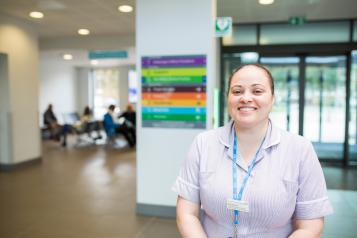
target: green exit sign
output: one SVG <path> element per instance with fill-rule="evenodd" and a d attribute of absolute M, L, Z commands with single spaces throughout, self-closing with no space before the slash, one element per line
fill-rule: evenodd
<path fill-rule="evenodd" d="M 290 17 L 289 20 L 289 24 L 294 25 L 302 25 L 306 22 L 306 18 L 303 16 L 292 16 L 294 17 Z"/>

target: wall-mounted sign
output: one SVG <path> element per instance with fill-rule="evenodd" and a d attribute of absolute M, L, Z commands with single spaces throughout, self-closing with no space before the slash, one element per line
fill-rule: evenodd
<path fill-rule="evenodd" d="M 190 55 L 188 56 L 172 56 L 142 57 L 142 96 L 141 100 L 142 104 L 142 127 L 170 128 L 206 128 L 206 56 L 202 55 Z"/>
<path fill-rule="evenodd" d="M 230 17 L 217 17 L 215 21 L 215 33 L 216 37 L 223 37 L 232 35 L 232 18 Z"/>
<path fill-rule="evenodd" d="M 109 59 L 128 58 L 128 52 L 126 51 L 89 51 L 88 58 L 92 60 L 97 59 Z"/>
<path fill-rule="evenodd" d="M 289 24 L 294 25 L 301 25 L 305 24 L 306 20 L 306 17 L 304 16 L 292 16 L 294 17 L 290 17 L 288 20 Z"/>

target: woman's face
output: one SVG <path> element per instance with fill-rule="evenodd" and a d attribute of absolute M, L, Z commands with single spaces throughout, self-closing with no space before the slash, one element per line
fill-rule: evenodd
<path fill-rule="evenodd" d="M 233 75 L 230 86 L 228 96 L 228 110 L 231 117 L 240 127 L 247 128 L 251 128 L 266 121 L 272 108 L 274 101 L 274 97 L 272 94 L 270 80 L 265 71 L 255 66 L 245 66 Z"/>

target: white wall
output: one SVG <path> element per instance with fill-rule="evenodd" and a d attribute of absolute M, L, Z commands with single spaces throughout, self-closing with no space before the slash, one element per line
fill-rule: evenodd
<path fill-rule="evenodd" d="M 213 104 L 213 88 L 216 82 L 216 47 L 217 43 L 214 34 L 215 1 L 200 0 L 192 1 L 187 0 L 177 1 L 156 0 L 152 1 L 138 0 L 136 4 L 136 45 L 138 78 L 141 79 L 141 57 L 146 56 L 179 55 L 207 55 L 207 61 L 207 129 L 212 128 Z M 173 129 L 141 128 L 141 106 L 139 102 L 138 106 L 137 129 L 138 136 L 137 155 L 137 204 L 174 206 L 176 201 L 176 195 L 170 190 L 178 173 L 181 163 L 185 158 L 189 147 L 195 135 L 203 130 L 193 129 Z"/>
<path fill-rule="evenodd" d="M 63 121 L 63 113 L 73 112 L 77 111 L 77 93 L 76 72 L 75 67 L 71 65 L 71 63 L 60 59 L 58 60 L 49 60 L 41 58 L 40 61 L 40 106 L 40 116 L 41 114 L 40 122 L 43 126 L 43 120 L 42 116 L 48 105 L 50 102 L 53 106 L 53 109 L 59 122 L 62 123 Z"/>
<path fill-rule="evenodd" d="M 86 106 L 93 108 L 92 102 L 90 102 L 89 97 L 90 99 L 89 86 L 89 79 L 88 79 L 90 72 L 90 68 L 78 67 L 76 67 L 76 98 L 76 105 L 77 111 L 81 114 Z"/>
<path fill-rule="evenodd" d="M 41 156 L 40 139 L 40 134 L 38 124 L 38 36 L 32 25 L 19 19 L 2 14 L 0 14 L 0 51 L 8 55 L 8 86 L 7 90 L 9 95 L 8 110 L 9 126 L 11 127 L 9 138 L 12 151 L 11 158 L 4 159 L 3 163 L 13 164 L 40 157 Z"/>
<path fill-rule="evenodd" d="M 12 146 L 11 141 L 11 130 L 12 132 L 10 117 L 9 87 L 8 62 L 8 55 L 0 53 L 0 133 L 0 163 L 7 164 L 11 163 Z"/>
<path fill-rule="evenodd" d="M 120 90 L 119 95 L 120 101 L 120 105 L 119 105 L 121 110 L 125 110 L 127 105 L 128 105 L 128 86 L 129 88 L 128 80 L 128 76 L 129 70 L 135 69 L 135 66 L 133 65 L 129 65 L 127 66 L 123 66 L 119 67 L 120 81 L 119 86 Z"/>
<path fill-rule="evenodd" d="M 89 99 L 90 98 L 89 91 L 89 84 L 88 77 L 90 73 L 90 67 L 76 67 L 70 63 L 59 58 L 58 60 L 45 58 L 40 58 L 40 125 L 43 126 L 43 120 L 42 116 L 49 103 L 52 103 L 54 111 L 60 123 L 64 122 L 62 114 L 72 112 L 77 112 L 81 114 L 85 106 L 93 106 Z M 120 99 L 120 105 L 121 111 L 125 109 L 128 102 L 128 71 L 131 69 L 135 69 L 135 65 L 127 65 L 121 66 L 114 67 L 119 70 L 119 79 L 120 77 L 118 93 Z"/>

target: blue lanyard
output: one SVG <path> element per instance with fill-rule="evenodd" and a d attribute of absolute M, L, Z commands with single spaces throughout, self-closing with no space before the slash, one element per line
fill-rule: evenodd
<path fill-rule="evenodd" d="M 237 185 L 237 163 L 236 165 L 237 159 L 237 141 L 236 132 L 234 129 L 234 136 L 233 157 L 232 167 L 233 171 L 233 199 L 236 200 L 241 200 L 241 199 L 249 177 L 254 166 L 255 162 L 257 158 L 260 153 L 262 146 L 265 140 L 265 135 L 264 137 L 261 144 L 256 152 L 254 159 L 253 159 L 248 167 L 248 171 L 243 180 L 243 181 L 242 185 L 238 194 L 237 190 L 238 192 Z M 234 210 L 234 224 L 237 225 L 238 223 L 238 210 Z"/>

